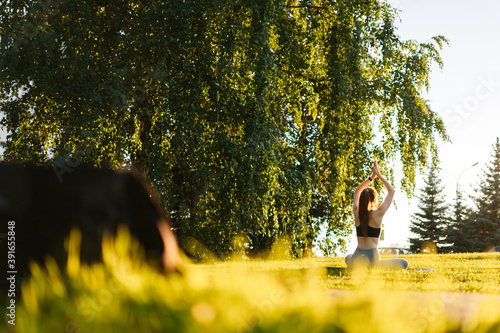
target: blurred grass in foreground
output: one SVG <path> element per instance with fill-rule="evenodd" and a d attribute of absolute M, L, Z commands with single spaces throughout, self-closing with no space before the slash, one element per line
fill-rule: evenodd
<path fill-rule="evenodd" d="M 17 309 L 16 332 L 270 332 L 500 332 L 500 308 L 497 297 L 488 298 L 467 320 L 447 311 L 439 301 L 427 304 L 413 300 L 393 290 L 449 290 L 498 292 L 498 276 L 491 282 L 482 279 L 491 277 L 494 270 L 498 273 L 500 257 L 495 255 L 409 256 L 410 268 L 426 267 L 437 268 L 434 272 L 361 270 L 346 274 L 342 258 L 324 258 L 300 260 L 244 261 L 204 264 L 185 264 L 182 276 L 163 276 L 144 262 L 138 246 L 126 232 L 120 231 L 116 241 L 108 240 L 103 245 L 104 263 L 90 266 L 80 265 L 74 250 L 70 252 L 67 272 L 62 273 L 50 259 L 44 268 L 32 265 L 33 277 L 22 286 L 23 302 Z M 357 289 L 342 296 L 331 294 L 324 288 Z M 456 272 L 456 280 L 451 277 Z"/>

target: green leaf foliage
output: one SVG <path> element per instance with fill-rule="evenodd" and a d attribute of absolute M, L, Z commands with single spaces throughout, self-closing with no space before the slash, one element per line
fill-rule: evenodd
<path fill-rule="evenodd" d="M 272 0 L 126 1 L 12 0 L 0 2 L 0 109 L 3 115 L 2 124 L 9 133 L 5 150 L 6 160 L 45 163 L 70 156 L 80 162 L 98 166 L 129 167 L 140 170 L 154 186 L 171 218 L 182 246 L 185 240 L 194 239 L 221 258 L 233 250 L 233 237 L 243 235 L 248 239 L 247 248 L 254 253 L 269 250 L 278 237 L 289 235 L 295 256 L 308 255 L 323 226 L 326 233 L 325 249 L 331 252 L 342 248 L 353 224 L 349 209 L 353 190 L 370 171 L 371 159 L 377 158 L 388 174 L 393 173 L 392 162 L 397 158 L 404 163 L 401 189 L 411 195 L 417 171 L 437 157 L 436 136 L 447 140 L 444 124 L 422 96 L 428 87 L 431 64 L 442 65 L 438 50 L 446 40 L 439 36 L 426 43 L 402 40 L 396 33 L 397 10 L 380 0 L 294 1 Z"/>

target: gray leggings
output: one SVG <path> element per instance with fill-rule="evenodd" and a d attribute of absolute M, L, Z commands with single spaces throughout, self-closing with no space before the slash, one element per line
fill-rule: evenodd
<path fill-rule="evenodd" d="M 367 249 L 363 249 L 357 248 L 354 253 L 346 256 L 345 261 L 348 269 L 351 270 L 354 264 L 359 263 L 363 263 L 369 267 L 373 267 L 376 266 L 388 269 L 406 269 L 409 265 L 407 260 L 398 258 L 386 259 L 380 259 L 379 253 L 377 248 Z"/>

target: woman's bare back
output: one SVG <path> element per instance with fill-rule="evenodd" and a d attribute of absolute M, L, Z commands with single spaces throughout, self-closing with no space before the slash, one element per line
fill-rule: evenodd
<path fill-rule="evenodd" d="M 377 248 L 379 241 L 379 237 L 369 237 L 357 236 L 358 243 L 358 247 L 362 249 L 368 249 Z M 368 226 L 374 228 L 381 228 L 382 223 L 384 214 L 376 210 L 372 210 L 369 215 Z M 354 214 L 355 216 L 355 226 L 358 227 L 360 226 L 359 213 L 357 210 Z"/>

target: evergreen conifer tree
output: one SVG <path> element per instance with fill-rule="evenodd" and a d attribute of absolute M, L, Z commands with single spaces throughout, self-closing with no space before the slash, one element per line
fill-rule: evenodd
<path fill-rule="evenodd" d="M 447 229 L 447 241 L 451 244 L 450 249 L 451 252 L 459 253 L 468 252 L 472 245 L 468 236 L 473 230 L 468 222 L 470 219 L 471 209 L 463 204 L 462 192 L 457 187 L 456 197 L 453 214 L 450 218 L 450 223 Z"/>
<path fill-rule="evenodd" d="M 468 251 L 475 252 L 482 252 L 493 246 L 500 244 L 500 141 L 498 137 L 493 147 L 492 159 L 486 169 L 478 187 L 474 198 L 475 208 L 470 217 L 466 222 L 468 224 L 467 229 L 467 238 L 469 241 Z"/>
<path fill-rule="evenodd" d="M 444 188 L 438 175 L 437 167 L 433 166 L 430 170 L 423 189 L 421 190 L 421 194 L 418 198 L 419 200 L 418 211 L 413 214 L 410 227 L 410 231 L 417 235 L 417 237 L 409 239 L 411 250 L 417 252 L 434 252 L 438 247 L 441 251 L 445 249 L 447 245 L 446 240 L 446 232 L 449 222 L 447 215 L 447 205 L 443 193 Z"/>

